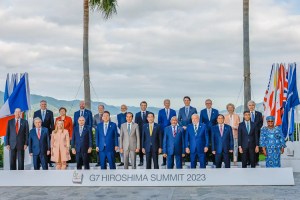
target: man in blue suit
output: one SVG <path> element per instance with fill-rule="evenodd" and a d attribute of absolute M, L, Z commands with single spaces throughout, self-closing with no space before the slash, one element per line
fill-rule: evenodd
<path fill-rule="evenodd" d="M 42 127 L 42 121 L 39 117 L 35 117 L 37 118 L 34 118 L 34 123 L 35 127 L 30 130 L 28 142 L 29 144 L 29 153 L 33 158 L 34 171 L 35 170 L 40 170 L 41 165 L 43 170 L 48 170 L 48 160 L 47 156 L 50 155 L 50 141 L 49 136 L 48 129 L 44 127 Z"/>
<path fill-rule="evenodd" d="M 254 122 L 250 121 L 251 117 L 250 111 L 244 111 L 244 121 L 239 124 L 238 131 L 238 141 L 239 151 L 242 155 L 242 168 L 247 168 L 247 163 L 249 159 L 250 161 L 251 168 L 255 168 L 256 164 L 255 153 L 259 153 L 259 143 L 257 127 Z"/>
<path fill-rule="evenodd" d="M 85 125 L 92 127 L 93 127 L 93 119 L 92 112 L 90 110 L 86 109 L 85 108 L 85 103 L 84 101 L 80 101 L 80 110 L 76 111 L 74 114 L 74 121 L 73 125 L 74 127 L 78 126 L 78 119 L 81 115 L 82 116 L 85 118 Z"/>
<path fill-rule="evenodd" d="M 139 127 L 140 138 L 142 138 L 143 126 L 148 123 L 147 117 L 150 112 L 146 110 L 147 108 L 147 103 L 146 101 L 142 101 L 140 104 L 141 111 L 135 114 L 135 123 L 137 123 Z M 142 153 L 142 148 L 140 148 L 139 157 L 140 159 L 140 164 L 139 162 L 138 166 L 143 166 L 144 156 L 143 151 Z M 140 147 L 142 146 L 142 140 L 140 140 Z"/>
<path fill-rule="evenodd" d="M 161 146 L 162 142 L 161 131 L 160 126 L 156 123 L 154 123 L 154 115 L 153 113 L 149 113 L 147 117 L 147 119 L 149 123 L 144 125 L 143 127 L 142 138 L 142 152 L 147 155 L 146 156 L 146 169 L 151 169 L 151 161 L 153 160 L 154 165 L 154 169 L 159 169 L 158 160 L 158 156 L 162 151 Z"/>
<path fill-rule="evenodd" d="M 185 155 L 185 147 L 184 130 L 183 128 L 177 125 L 178 124 L 178 120 L 176 116 L 173 116 L 170 121 L 171 121 L 171 125 L 166 127 L 164 131 L 163 146 L 163 156 L 168 158 L 167 159 L 167 168 L 169 169 L 173 169 L 174 167 L 174 156 L 176 159 L 176 168 L 178 169 L 182 169 L 182 159 Z"/>
<path fill-rule="evenodd" d="M 200 163 L 200 168 L 206 168 L 206 157 L 205 153 L 208 151 L 209 139 L 206 127 L 206 125 L 199 122 L 199 117 L 197 114 L 193 114 L 192 117 L 192 124 L 188 125 L 187 130 L 186 128 L 185 141 L 186 153 L 190 154 L 191 168 L 196 168 L 196 158 L 197 156 Z"/>
<path fill-rule="evenodd" d="M 117 114 L 117 118 L 119 131 L 121 130 L 121 126 L 122 124 L 127 122 L 126 120 L 127 110 L 127 106 L 124 104 L 122 104 L 121 107 L 121 113 Z M 120 155 L 121 163 L 117 166 L 124 166 L 124 162 L 123 162 L 124 160 L 123 153 L 120 153 Z M 119 135 L 119 140 L 120 138 L 120 133 Z M 120 144 L 120 141 L 119 142 Z"/>
<path fill-rule="evenodd" d="M 92 131 L 90 126 L 85 125 L 85 119 L 82 115 L 78 120 L 78 126 L 76 126 L 73 130 L 73 136 L 71 142 L 72 149 L 72 153 L 77 156 L 76 157 L 77 169 L 82 169 L 83 164 L 84 165 L 84 169 L 90 169 L 89 160 L 89 155 L 92 151 Z"/>
<path fill-rule="evenodd" d="M 108 161 L 110 169 L 116 169 L 115 160 L 115 151 L 118 150 L 118 135 L 117 126 L 114 122 L 110 122 L 110 114 L 108 111 L 104 111 L 102 119 L 103 119 L 103 122 L 99 123 L 96 130 L 96 151 L 99 152 L 101 169 L 107 169 L 107 161 Z"/>
<path fill-rule="evenodd" d="M 158 124 L 160 125 L 162 132 L 162 138 L 164 138 L 164 130 L 166 127 L 171 125 L 171 118 L 174 116 L 176 116 L 176 111 L 170 108 L 170 101 L 169 99 L 165 99 L 164 102 L 164 106 L 166 107 L 160 110 L 159 109 L 158 118 Z M 163 161 L 162 166 L 165 166 L 166 164 L 166 157 L 163 157 Z M 177 118 L 176 119 L 178 122 Z"/>
<path fill-rule="evenodd" d="M 219 123 L 211 128 L 212 134 L 212 152 L 215 156 L 215 160 L 216 168 L 221 168 L 222 162 L 222 160 L 224 160 L 225 166 L 225 168 L 230 168 L 230 158 L 229 153 L 233 152 L 234 143 L 233 145 L 233 138 L 232 129 L 230 125 L 224 124 L 225 117 L 221 114 L 219 114 L 217 118 L 217 122 Z"/>
<path fill-rule="evenodd" d="M 183 99 L 185 106 L 181 108 L 180 108 L 178 116 L 178 122 L 180 126 L 182 126 L 186 131 L 187 126 L 192 123 L 191 117 L 193 114 L 197 114 L 197 109 L 191 106 L 190 107 L 191 98 L 189 96 L 185 96 Z"/>

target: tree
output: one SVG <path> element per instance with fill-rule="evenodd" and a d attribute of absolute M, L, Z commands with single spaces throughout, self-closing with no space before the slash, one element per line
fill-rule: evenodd
<path fill-rule="evenodd" d="M 112 15 L 117 13 L 116 7 L 117 5 L 117 0 L 84 0 L 83 5 L 84 10 L 83 21 L 83 52 L 83 63 L 84 85 L 84 96 L 85 104 L 87 109 L 91 109 L 91 105 L 90 84 L 89 63 L 89 49 L 88 45 L 89 37 L 89 10 L 96 11 L 100 12 L 105 20 L 106 20 L 112 17 Z"/>
<path fill-rule="evenodd" d="M 244 110 L 248 110 L 247 105 L 248 101 L 251 100 L 251 92 L 250 65 L 249 38 L 249 0 L 243 0 L 243 42 L 244 70 Z"/>

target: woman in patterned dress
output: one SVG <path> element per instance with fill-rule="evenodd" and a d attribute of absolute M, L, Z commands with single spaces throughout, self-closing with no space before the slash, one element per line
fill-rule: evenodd
<path fill-rule="evenodd" d="M 266 167 L 269 168 L 281 167 L 280 159 L 280 155 L 284 152 L 284 148 L 286 147 L 284 138 L 282 132 L 281 128 L 274 125 L 275 118 L 273 116 L 269 116 L 266 118 L 267 122 L 267 126 L 266 126 L 261 129 L 260 146 L 262 147 L 264 155 L 266 156 Z"/>

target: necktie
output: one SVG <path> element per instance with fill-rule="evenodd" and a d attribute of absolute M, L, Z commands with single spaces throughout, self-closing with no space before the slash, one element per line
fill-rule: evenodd
<path fill-rule="evenodd" d="M 105 123 L 105 130 L 104 133 L 106 137 L 108 127 L 107 123 Z"/>
<path fill-rule="evenodd" d="M 194 127 L 195 135 L 197 135 L 197 125 L 195 123 Z"/>
<path fill-rule="evenodd" d="M 81 125 L 80 127 L 80 136 L 81 136 L 83 131 L 83 127 Z"/>
<path fill-rule="evenodd" d="M 43 110 L 42 113 L 42 121 L 44 121 L 45 117 L 45 110 Z"/>
<path fill-rule="evenodd" d="M 224 126 L 220 125 L 220 131 L 222 137 L 223 135 L 223 127 Z"/>
<path fill-rule="evenodd" d="M 189 113 L 189 108 L 187 107 L 186 106 L 185 113 L 187 117 Z"/>
<path fill-rule="evenodd" d="M 169 118 L 169 109 L 166 109 L 166 114 L 168 120 Z"/>
<path fill-rule="evenodd" d="M 131 131 L 130 122 L 128 125 L 128 133 L 130 136 Z"/>
<path fill-rule="evenodd" d="M 176 137 L 176 129 L 174 125 L 173 128 L 173 136 Z"/>
<path fill-rule="evenodd" d="M 251 120 L 253 123 L 255 119 L 254 112 L 251 112 Z"/>
<path fill-rule="evenodd" d="M 209 109 L 207 110 L 208 114 L 208 118 L 210 122 L 211 116 L 211 109 Z"/>
<path fill-rule="evenodd" d="M 250 130 L 250 127 L 249 122 L 246 122 L 246 126 L 248 134 L 249 134 Z"/>
<path fill-rule="evenodd" d="M 82 110 L 80 116 L 83 116 L 83 112 Z"/>
<path fill-rule="evenodd" d="M 19 128 L 19 119 L 17 119 L 16 124 L 16 134 L 18 134 Z"/>
<path fill-rule="evenodd" d="M 38 128 L 38 139 L 40 140 L 41 133 L 40 132 L 40 128 Z"/>
<path fill-rule="evenodd" d="M 145 120 L 146 119 L 146 115 L 144 111 L 143 110 L 142 119 Z"/>
<path fill-rule="evenodd" d="M 151 123 L 150 126 L 150 136 L 152 136 L 153 128 Z"/>
<path fill-rule="evenodd" d="M 100 118 L 99 122 L 102 122 L 102 114 L 99 114 L 99 118 Z"/>

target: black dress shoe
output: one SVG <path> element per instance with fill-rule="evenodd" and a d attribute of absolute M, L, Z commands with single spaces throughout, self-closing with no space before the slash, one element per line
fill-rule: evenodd
<path fill-rule="evenodd" d="M 49 167 L 53 167 L 55 166 L 51 163 L 49 163 Z"/>
<path fill-rule="evenodd" d="M 117 166 L 124 166 L 124 163 L 122 162 Z"/>
<path fill-rule="evenodd" d="M 128 165 L 128 166 L 132 166 L 130 162 Z"/>
<path fill-rule="evenodd" d="M 166 166 L 166 163 L 162 163 L 161 166 Z"/>
<path fill-rule="evenodd" d="M 98 162 L 95 166 L 95 167 L 99 167 L 100 165 Z"/>
<path fill-rule="evenodd" d="M 138 166 L 143 166 L 143 163 L 139 163 Z"/>

